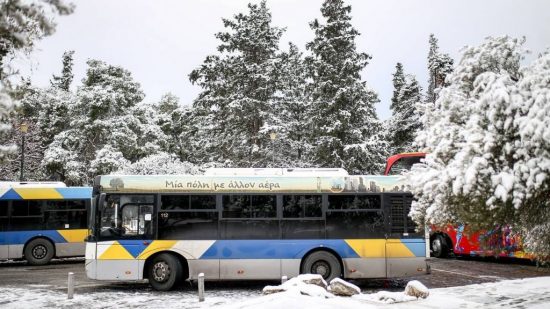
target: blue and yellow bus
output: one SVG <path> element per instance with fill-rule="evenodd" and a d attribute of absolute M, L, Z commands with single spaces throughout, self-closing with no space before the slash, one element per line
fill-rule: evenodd
<path fill-rule="evenodd" d="M 284 275 L 291 277 L 303 273 L 321 274 L 327 280 L 337 277 L 350 278 L 383 278 L 416 275 L 428 272 L 429 249 L 426 245 L 424 229 L 419 232 L 408 214 L 413 197 L 398 177 L 378 176 L 291 176 L 283 174 L 278 176 L 202 176 L 180 175 L 131 176 L 110 175 L 99 176 L 94 179 L 91 230 L 86 247 L 86 273 L 90 279 L 130 281 L 147 279 L 156 290 L 170 290 L 181 280 L 196 280 L 199 273 L 204 273 L 207 280 L 234 280 L 279 279 Z"/>
<path fill-rule="evenodd" d="M 5 183 L 0 183 L 0 259 L 25 259 L 32 265 L 40 265 L 47 264 L 53 257 L 63 257 L 84 256 L 85 250 L 84 240 L 88 234 L 87 224 L 92 192 L 91 187 L 66 187 L 61 183 Z"/>

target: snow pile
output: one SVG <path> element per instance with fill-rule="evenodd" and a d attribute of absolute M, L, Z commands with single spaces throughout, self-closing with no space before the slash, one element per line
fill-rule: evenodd
<path fill-rule="evenodd" d="M 335 296 L 328 291 L 327 290 L 327 284 L 321 275 L 308 274 L 304 274 L 297 277 L 292 278 L 289 280 L 278 286 L 268 286 L 264 287 L 263 292 L 265 294 L 270 294 L 282 292 L 286 292 L 294 294 L 306 295 L 315 297 L 331 298 Z"/>
<path fill-rule="evenodd" d="M 335 278 L 330 282 L 330 286 L 328 287 L 328 291 L 329 291 L 335 295 L 342 296 L 350 296 L 360 294 L 361 292 L 360 288 L 354 285 L 339 278 Z"/>
<path fill-rule="evenodd" d="M 404 292 L 406 295 L 411 296 L 418 298 L 427 298 L 429 295 L 429 291 L 427 287 L 420 282 L 416 280 L 415 280 L 408 282 Z"/>
<path fill-rule="evenodd" d="M 396 303 L 407 302 L 417 300 L 417 298 L 413 296 L 410 296 L 402 292 L 395 292 L 381 291 L 376 293 L 370 294 L 362 294 L 353 296 L 353 299 L 372 302 L 377 303 L 391 304 Z"/>
<path fill-rule="evenodd" d="M 420 298 L 427 298 L 429 291 L 423 284 L 418 281 L 410 281 L 404 292 L 386 292 L 384 291 L 372 294 L 361 294 L 360 288 L 355 285 L 338 278 L 332 279 L 329 285 L 323 280 L 322 276 L 314 274 L 304 274 L 293 278 L 278 286 L 265 286 L 262 293 L 269 295 L 277 294 L 282 297 L 286 297 L 291 294 L 294 295 L 305 295 L 315 297 L 328 299 L 337 296 L 353 296 L 354 299 L 380 303 L 394 303 L 410 301 Z"/>

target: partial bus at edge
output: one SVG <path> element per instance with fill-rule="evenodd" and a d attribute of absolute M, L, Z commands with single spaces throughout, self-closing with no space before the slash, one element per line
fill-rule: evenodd
<path fill-rule="evenodd" d="M 485 230 L 478 231 L 470 229 L 468 225 L 453 223 L 441 225 L 433 225 L 429 226 L 431 256 L 439 258 L 445 258 L 452 254 L 460 256 L 472 256 L 529 259 L 536 259 L 536 254 L 526 251 L 523 246 L 523 242 L 518 232 L 513 229 L 513 224 L 497 225 L 493 229 L 485 231 Z M 399 175 L 411 169 L 414 164 L 420 163 L 425 158 L 427 154 L 422 152 L 411 152 L 393 155 L 387 159 L 384 175 Z"/>
<path fill-rule="evenodd" d="M 86 273 L 89 279 L 129 282 L 146 279 L 156 290 L 171 290 L 179 281 L 196 280 L 199 273 L 204 273 L 206 280 L 250 280 L 279 279 L 283 276 L 291 277 L 303 273 L 318 273 L 328 280 L 338 277 L 351 279 L 401 277 L 428 273 L 429 252 L 423 227 L 419 230 L 408 216 L 412 197 L 398 177 L 376 176 L 336 176 L 332 177 L 286 176 L 206 176 L 172 175 L 137 176 L 106 175 L 96 177 L 94 181 L 90 231 L 86 247 Z"/>
<path fill-rule="evenodd" d="M 91 201 L 91 187 L 67 187 L 62 183 L 14 183 L 2 182 L 0 186 L 0 260 L 25 260 L 32 265 L 43 265 L 49 263 L 52 258 L 58 258 L 84 256 L 85 250 L 85 245 L 84 241 L 88 234 L 88 212 Z"/>

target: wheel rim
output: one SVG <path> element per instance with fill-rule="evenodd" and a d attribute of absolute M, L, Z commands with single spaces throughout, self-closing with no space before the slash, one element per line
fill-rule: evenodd
<path fill-rule="evenodd" d="M 441 241 L 438 239 L 436 239 L 432 241 L 432 249 L 434 253 L 434 254 L 438 255 L 441 251 Z"/>
<path fill-rule="evenodd" d="M 330 276 L 331 270 L 330 265 L 325 261 L 317 261 L 312 265 L 311 269 L 311 273 L 313 274 L 317 274 L 321 275 L 324 279 L 328 278 Z"/>
<path fill-rule="evenodd" d="M 158 282 L 162 282 L 167 281 L 171 274 L 171 270 L 168 264 L 164 261 L 161 261 L 154 264 L 153 267 L 152 271 L 153 279 Z"/>
<path fill-rule="evenodd" d="M 32 250 L 32 254 L 35 259 L 41 259 L 45 258 L 48 252 L 47 248 L 43 245 L 36 245 Z"/>

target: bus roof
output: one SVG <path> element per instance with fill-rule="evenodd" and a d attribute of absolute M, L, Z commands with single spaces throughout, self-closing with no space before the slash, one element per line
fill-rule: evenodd
<path fill-rule="evenodd" d="M 94 192 L 143 193 L 183 192 L 196 193 L 266 193 L 274 192 L 295 193 L 334 193 L 357 192 L 408 192 L 409 190 L 401 176 L 345 176 L 323 177 L 301 176 L 214 176 L 202 175 L 198 176 L 190 175 L 105 175 L 97 177 L 94 182 Z"/>
<path fill-rule="evenodd" d="M 203 174 L 207 176 L 313 176 L 317 177 L 324 176 L 345 176 L 349 175 L 345 169 L 337 168 L 209 168 Z"/>
<path fill-rule="evenodd" d="M 60 187 L 56 188 L 46 187 L 14 187 L 12 188 L 0 188 L 0 200 L 32 200 L 45 199 L 49 200 L 54 199 L 87 199 L 92 197 L 92 187 Z"/>
<path fill-rule="evenodd" d="M 0 188 L 4 188 L 23 187 L 56 187 L 54 188 L 62 187 L 66 187 L 66 184 L 62 182 L 18 182 L 4 181 L 0 181 Z"/>

